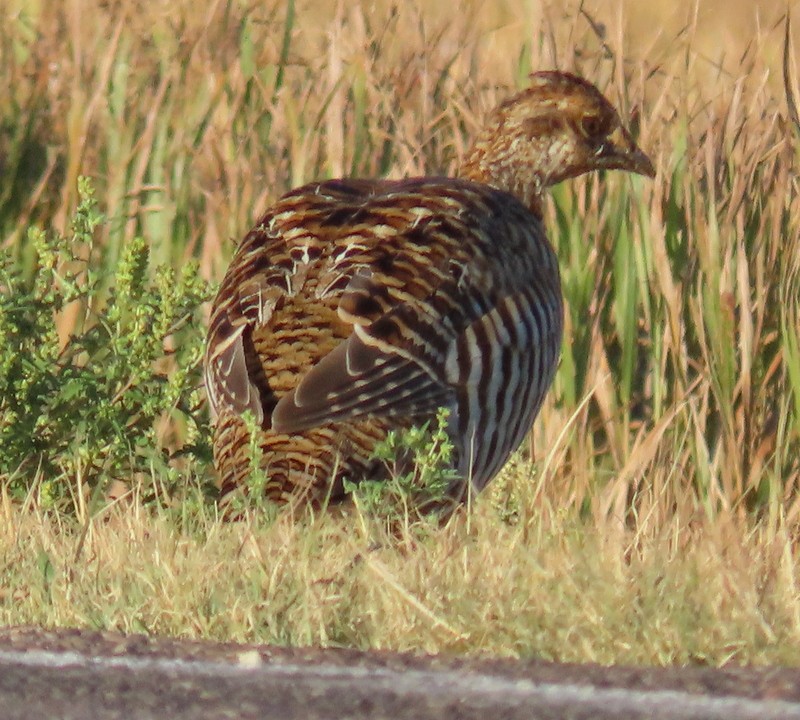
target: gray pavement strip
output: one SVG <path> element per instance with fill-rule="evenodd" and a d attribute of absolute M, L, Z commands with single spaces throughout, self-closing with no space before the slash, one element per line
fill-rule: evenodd
<path fill-rule="evenodd" d="M 109 635 L 93 633 L 75 637 L 74 631 L 68 647 L 57 647 L 58 633 L 51 634 L 56 648 L 48 650 L 46 641 L 4 644 L 0 632 L 0 719 L 55 718 L 309 718 L 510 718 L 596 720 L 611 718 L 622 720 L 800 720 L 800 703 L 797 698 L 800 675 L 781 669 L 779 679 L 763 684 L 765 669 L 751 671 L 760 693 L 778 697 L 759 697 L 746 687 L 747 669 L 737 669 L 733 678 L 723 670 L 696 669 L 692 672 L 645 670 L 568 666 L 503 662 L 459 661 L 381 654 L 272 648 L 186 643 L 186 657 L 180 657 L 181 641 L 170 641 L 168 652 L 159 650 L 159 641 L 109 642 Z M 715 684 L 715 671 L 722 682 Z"/>

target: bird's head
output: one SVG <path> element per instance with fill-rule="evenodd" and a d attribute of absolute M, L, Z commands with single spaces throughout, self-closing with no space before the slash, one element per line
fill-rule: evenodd
<path fill-rule="evenodd" d="M 655 172 L 650 159 L 636 144 L 628 131 L 622 126 L 618 113 L 593 84 L 570 73 L 548 71 L 532 74 L 529 88 L 502 103 L 490 116 L 464 161 L 461 176 L 499 188 L 513 194 L 534 210 L 538 210 L 544 188 L 566 179 L 594 170 L 619 169 L 652 177 Z"/>

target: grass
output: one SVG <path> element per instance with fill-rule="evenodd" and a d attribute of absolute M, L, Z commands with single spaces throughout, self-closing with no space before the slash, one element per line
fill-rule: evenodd
<path fill-rule="evenodd" d="M 556 188 L 547 215 L 552 240 L 559 252 L 568 311 L 562 366 L 531 438 L 488 491 L 442 528 L 415 521 L 390 537 L 378 519 L 359 509 L 221 523 L 201 490 L 214 477 L 189 428 L 204 426 L 188 378 L 158 406 L 135 412 L 136 463 L 117 453 L 111 470 L 83 478 L 81 443 L 67 442 L 43 472 L 41 448 L 19 461 L 25 437 L 18 433 L 14 461 L 1 449 L 0 622 L 85 626 L 199 637 L 528 656 L 606 662 L 799 663 L 800 593 L 796 583 L 800 504 L 800 205 L 797 169 L 799 141 L 788 115 L 782 73 L 783 12 L 707 0 L 686 11 L 656 1 L 646 17 L 637 3 L 478 4 L 457 17 L 442 17 L 424 3 L 366 8 L 232 2 L 150 4 L 127 0 L 95 11 L 92 24 L 82 22 L 79 4 L 9 3 L 0 27 L 0 70 L 10 91 L 0 98 L 0 235 L 18 288 L 42 275 L 29 226 L 67 238 L 79 199 L 78 176 L 89 175 L 106 221 L 93 227 L 88 268 L 97 273 L 96 300 L 36 315 L 47 337 L 66 348 L 103 323 L 131 248 L 149 247 L 149 261 L 137 266 L 158 285 L 158 274 L 196 259 L 201 276 L 218 281 L 235 244 L 273 197 L 304 180 L 339 175 L 399 175 L 452 172 L 483 113 L 539 66 L 573 69 L 598 82 L 631 123 L 658 170 L 654 181 L 612 174 L 580 179 Z M 158 387 L 175 369 L 175 338 L 166 334 L 135 371 Z M 33 427 L 63 427 L 64 412 L 44 402 Z M 106 373 L 120 383 L 110 397 L 128 398 L 122 351 Z M 201 320 L 182 328 L 187 348 L 203 337 Z M 129 338 L 132 326 L 110 325 L 112 340 Z M 11 427 L 7 404 L 0 403 L 0 430 Z M 121 493 L 106 493 L 112 477 L 125 483 Z M 77 351 L 73 368 L 92 368 Z M 7 343 L 7 363 L 19 359 Z"/>
<path fill-rule="evenodd" d="M 283 514 L 274 522 L 221 523 L 212 515 L 193 515 L 187 523 L 174 514 L 151 514 L 136 503 L 106 511 L 96 519 L 78 555 L 78 522 L 61 516 L 22 512 L 5 502 L 1 537 L 7 581 L 0 596 L 0 622 L 95 628 L 230 640 L 512 656 L 535 656 L 553 660 L 656 664 L 745 662 L 798 664 L 797 549 L 789 536 L 761 527 L 743 536 L 741 523 L 697 518 L 687 527 L 678 523 L 621 539 L 612 530 L 548 508 L 524 510 L 515 524 L 503 523 L 486 503 L 443 529 L 429 527 L 427 537 L 389 539 L 368 515 L 329 513 L 301 520 Z"/>

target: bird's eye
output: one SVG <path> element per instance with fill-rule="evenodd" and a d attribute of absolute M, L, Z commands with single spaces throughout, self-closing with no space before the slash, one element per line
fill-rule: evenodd
<path fill-rule="evenodd" d="M 602 118 L 597 115 L 589 114 L 582 117 L 580 123 L 580 129 L 583 135 L 588 138 L 596 138 L 604 134 L 605 134 L 605 124 Z"/>

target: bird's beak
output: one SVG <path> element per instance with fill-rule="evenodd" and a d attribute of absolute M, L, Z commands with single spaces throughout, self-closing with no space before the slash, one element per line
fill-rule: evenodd
<path fill-rule="evenodd" d="M 596 155 L 599 166 L 608 169 L 619 169 L 644 175 L 653 178 L 655 174 L 654 166 L 649 158 L 636 144 L 628 131 L 620 125 L 599 147 Z"/>

